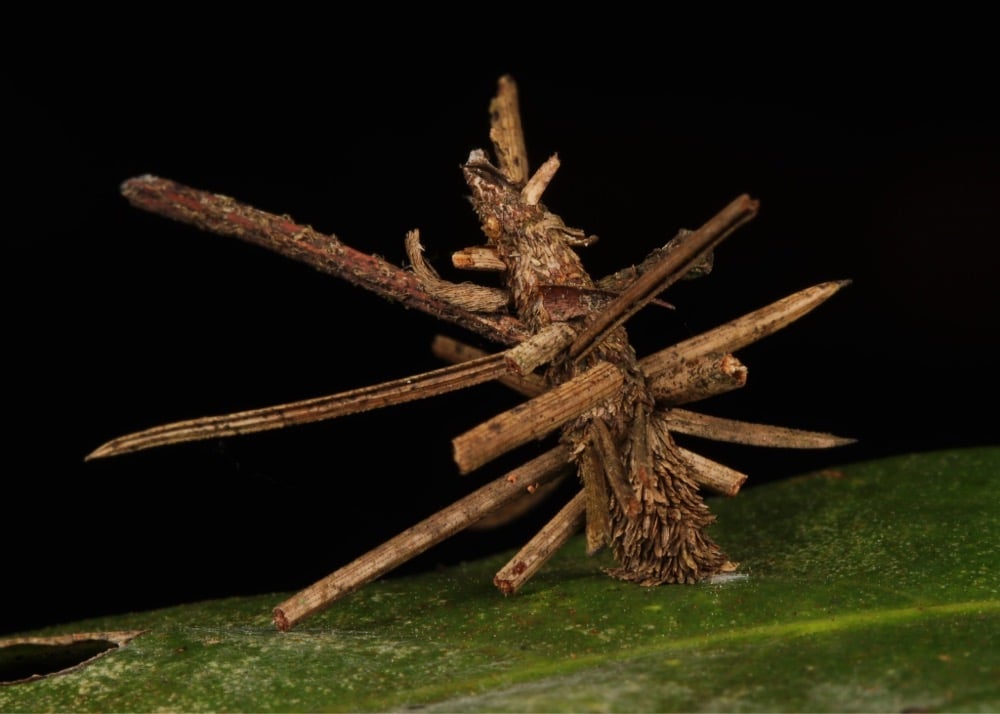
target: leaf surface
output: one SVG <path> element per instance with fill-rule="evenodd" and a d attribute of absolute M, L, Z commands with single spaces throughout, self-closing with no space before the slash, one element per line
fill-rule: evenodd
<path fill-rule="evenodd" d="M 219 600 L 84 622 L 32 634 L 149 630 L 119 649 L 67 674 L 0 688 L 0 711 L 346 711 L 420 708 L 436 711 L 994 711 L 1000 707 L 1000 584 L 996 544 L 1000 536 L 1000 511 L 995 494 L 1000 478 L 1000 447 L 913 455 L 841 467 L 747 490 L 735 499 L 710 503 L 719 520 L 712 533 L 740 567 L 739 576 L 695 586 L 640 587 L 603 576 L 599 568 L 613 565 L 609 556 L 585 557 L 582 539 L 574 540 L 517 595 L 505 599 L 490 584 L 508 554 L 434 573 L 373 583 L 288 634 L 276 632 L 269 611 L 285 594 Z"/>

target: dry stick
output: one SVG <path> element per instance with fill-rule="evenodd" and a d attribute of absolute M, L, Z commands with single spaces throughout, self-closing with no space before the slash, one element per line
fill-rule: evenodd
<path fill-rule="evenodd" d="M 452 263 L 455 268 L 478 271 L 501 272 L 507 270 L 507 266 L 499 257 L 494 247 L 487 246 L 474 246 L 457 251 L 452 254 Z"/>
<path fill-rule="evenodd" d="M 528 376 L 537 368 L 549 362 L 553 359 L 572 342 L 576 335 L 576 331 L 568 324 L 557 322 L 543 328 L 530 338 L 520 344 L 506 351 L 504 354 L 509 370 L 519 376 Z"/>
<path fill-rule="evenodd" d="M 116 438 L 104 444 L 87 456 L 87 460 L 112 456 L 154 447 L 207 439 L 229 437 L 329 419 L 439 395 L 496 379 L 509 372 L 510 367 L 506 353 L 498 353 L 460 364 L 375 385 L 321 397 L 234 413 L 199 418 L 166 424 Z"/>
<path fill-rule="evenodd" d="M 530 173 L 519 107 L 517 87 L 512 77 L 505 75 L 498 80 L 498 92 L 490 102 L 489 109 L 491 121 L 490 138 L 493 144 L 499 167 L 512 185 L 519 186 L 526 182 Z"/>
<path fill-rule="evenodd" d="M 653 384 L 670 378 L 666 371 L 680 368 L 685 362 L 708 354 L 732 352 L 772 334 L 813 310 L 850 282 L 843 280 L 822 283 L 800 291 L 704 333 L 648 356 L 642 360 L 642 367 L 647 376 L 652 378 Z"/>
<path fill-rule="evenodd" d="M 521 192 L 523 199 L 527 205 L 536 205 L 540 202 L 541 197 L 555 175 L 560 165 L 559 157 L 554 154 L 545 162 L 539 168 L 531 177 Z"/>
<path fill-rule="evenodd" d="M 670 286 L 696 265 L 700 264 L 717 245 L 739 227 L 753 218 L 758 210 L 758 202 L 745 195 L 740 195 L 695 232 L 681 237 L 677 240 L 677 247 L 664 257 L 662 261 L 642 275 L 623 292 L 582 331 L 570 349 L 570 358 L 578 359 L 587 354 L 607 333 L 616 328 L 654 299 L 658 293 Z"/>
<path fill-rule="evenodd" d="M 345 566 L 279 604 L 273 611 L 274 623 L 280 631 L 287 631 L 297 623 L 327 607 L 337 600 L 395 568 L 463 529 L 494 509 L 519 496 L 527 485 L 542 484 L 556 478 L 569 459 L 568 448 L 558 446 L 466 496 L 382 544 Z"/>
<path fill-rule="evenodd" d="M 719 494 L 731 497 L 736 495 L 748 477 L 744 474 L 701 455 L 678 446 L 679 452 L 684 460 L 691 466 L 690 475 L 699 485 Z"/>
<path fill-rule="evenodd" d="M 669 431 L 710 439 L 750 445 L 789 448 L 827 448 L 854 443 L 854 439 L 823 433 L 714 417 L 676 408 L 652 413 L 650 418 L 661 421 Z M 677 373 L 672 381 L 677 387 L 675 391 L 656 395 L 671 403 L 685 403 L 728 391 L 745 384 L 746 369 L 731 355 L 713 355 L 684 363 L 684 371 Z M 725 496 L 735 496 L 748 476 L 693 452 L 683 450 L 687 459 L 694 467 L 695 480 L 701 485 Z M 432 348 L 435 355 L 451 363 L 484 357 L 484 352 L 447 337 L 437 336 Z M 505 376 L 498 381 L 527 396 L 534 396 L 547 389 L 547 382 L 534 375 L 523 377 Z M 594 552 L 605 543 L 606 529 L 601 529 L 596 505 L 588 504 L 588 551 Z M 585 450 L 580 463 L 585 481 L 589 479 L 603 488 L 606 482 L 604 471 L 591 452 Z M 683 383 L 691 373 L 703 377 L 714 373 L 707 367 L 719 367 L 715 379 L 707 379 L 694 389 L 686 390 Z"/>
<path fill-rule="evenodd" d="M 116 455 L 160 446 L 214 438 L 229 437 L 325 420 L 431 397 L 494 380 L 508 374 L 518 376 L 530 374 L 532 370 L 551 359 L 571 342 L 575 333 L 568 325 L 554 324 L 502 353 L 483 356 L 468 362 L 379 384 L 326 396 L 239 412 L 199 418 L 166 424 L 120 437 L 106 443 L 87 456 L 86 460 Z"/>
<path fill-rule="evenodd" d="M 454 458 L 462 474 L 466 474 L 495 458 L 529 441 L 543 437 L 570 420 L 580 416 L 618 391 L 624 382 L 621 370 L 607 362 L 598 362 L 594 367 L 533 399 L 498 415 L 457 437 L 453 441 Z"/>
<path fill-rule="evenodd" d="M 681 409 L 671 409 L 659 414 L 669 431 L 720 441 L 767 447 L 808 449 L 809 448 L 829 448 L 855 443 L 855 439 L 836 436 L 828 433 L 817 432 L 710 416 Z"/>
<path fill-rule="evenodd" d="M 512 560 L 499 571 L 494 578 L 494 585 L 505 595 L 512 595 L 539 570 L 569 539 L 581 527 L 586 509 L 586 496 L 582 491 L 572 498 L 545 527 L 524 546 Z"/>
<path fill-rule="evenodd" d="M 450 363 L 459 363 L 488 356 L 487 352 L 448 337 L 436 334 L 431 346 L 432 353 L 440 359 Z M 534 397 L 550 389 L 549 381 L 539 375 L 531 374 L 518 375 L 509 374 L 501 377 L 498 381 L 506 386 L 528 397 Z"/>
<path fill-rule="evenodd" d="M 747 379 L 747 368 L 732 354 L 714 353 L 686 360 L 674 371 L 662 374 L 660 378 L 650 381 L 650 388 L 658 402 L 671 405 L 691 403 L 734 390 L 745 386 Z M 641 360 L 640 365 L 645 370 L 645 364 Z"/>
<path fill-rule="evenodd" d="M 517 344 L 529 334 L 517 319 L 507 316 L 478 314 L 465 310 L 429 293 L 416 276 L 381 259 L 350 248 L 335 237 L 295 223 L 291 219 L 262 211 L 223 195 L 201 191 L 149 175 L 126 180 L 121 187 L 122 194 L 136 207 L 216 233 L 237 237 L 299 261 L 391 300 L 468 329 L 491 340 L 507 344 Z"/>

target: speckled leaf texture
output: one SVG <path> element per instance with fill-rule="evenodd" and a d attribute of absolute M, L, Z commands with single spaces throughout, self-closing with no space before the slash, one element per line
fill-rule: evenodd
<path fill-rule="evenodd" d="M 269 613 L 282 594 L 207 602 L 78 623 L 30 635 L 148 629 L 125 646 L 73 672 L 0 688 L 1 711 L 380 711 L 418 708 L 433 711 L 990 711 L 1000 710 L 1000 576 L 996 545 L 1000 537 L 1000 447 L 911 455 L 831 469 L 748 490 L 735 499 L 711 503 L 719 519 L 712 533 L 740 565 L 739 576 L 711 584 L 646 588 L 608 578 L 599 569 L 613 564 L 609 557 L 586 558 L 582 538 L 572 541 L 520 594 L 505 599 L 490 583 L 506 554 L 438 573 L 374 583 L 288 634 L 275 631 Z"/>

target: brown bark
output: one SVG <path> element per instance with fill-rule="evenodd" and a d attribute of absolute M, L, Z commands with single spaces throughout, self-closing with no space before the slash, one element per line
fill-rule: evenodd
<path fill-rule="evenodd" d="M 288 218 L 262 211 L 223 195 L 198 190 L 167 180 L 148 175 L 126 180 L 122 186 L 122 194 L 135 206 L 218 234 L 232 236 L 279 253 L 401 304 L 463 327 L 496 342 L 515 344 L 529 335 L 517 321 L 509 316 L 486 315 L 470 312 L 429 293 L 415 275 L 399 268 L 376 256 L 368 255 L 347 246 L 334 236 L 323 234 Z"/>

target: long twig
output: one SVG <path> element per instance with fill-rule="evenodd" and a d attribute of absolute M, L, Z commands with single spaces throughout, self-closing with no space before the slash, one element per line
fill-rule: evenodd
<path fill-rule="evenodd" d="M 165 445 L 241 435 L 330 419 L 439 395 L 496 379 L 510 372 L 511 366 L 504 352 L 460 364 L 379 384 L 326 396 L 256 409 L 165 424 L 116 438 L 100 446 L 87 456 L 87 460 L 112 456 Z"/>
<path fill-rule="evenodd" d="M 802 317 L 820 305 L 841 289 L 850 284 L 849 279 L 822 283 L 799 291 L 713 329 L 643 358 L 642 365 L 644 372 L 653 379 L 654 389 L 658 380 L 670 380 L 669 371 L 683 368 L 687 361 L 712 354 L 733 352 L 772 334 Z"/>
<path fill-rule="evenodd" d="M 635 281 L 606 309 L 598 314 L 585 330 L 581 332 L 569 351 L 570 357 L 578 359 L 585 355 L 600 341 L 601 337 L 620 325 L 654 299 L 656 295 L 681 278 L 695 266 L 703 262 L 708 254 L 720 243 L 737 229 L 756 215 L 759 203 L 746 195 L 740 195 L 695 232 L 680 237 L 674 250 L 667 254 L 662 261 Z"/>
<path fill-rule="evenodd" d="M 498 415 L 457 437 L 453 441 L 454 459 L 462 474 L 466 474 L 487 463 L 498 456 L 532 440 L 543 437 L 616 393 L 624 382 L 619 368 L 603 361 L 581 375 L 561 384 L 533 399 Z"/>
<path fill-rule="evenodd" d="M 557 552 L 582 525 L 586 508 L 586 495 L 581 491 L 562 508 L 552 520 L 517 553 L 512 560 L 497 573 L 494 579 L 495 586 L 506 595 L 514 594 L 528 580 Z"/>
<path fill-rule="evenodd" d="M 568 449 L 558 446 L 543 454 L 443 509 L 286 600 L 274 608 L 273 619 L 279 630 L 286 631 L 303 619 L 324 609 L 337 600 L 395 568 L 470 525 L 486 514 L 521 495 L 526 487 L 545 483 L 557 477 L 569 459 Z"/>
<path fill-rule="evenodd" d="M 346 245 L 333 235 L 327 235 L 283 217 L 254 208 L 227 196 L 194 189 L 162 178 L 147 175 L 124 181 L 121 189 L 124 196 L 136 207 L 219 234 L 237 237 L 299 261 L 391 300 L 468 329 L 493 341 L 514 345 L 529 335 L 520 323 L 513 317 L 479 314 L 465 310 L 429 293 L 415 275 L 399 268 L 376 256 L 368 255 Z"/>
<path fill-rule="evenodd" d="M 670 431 L 696 436 L 713 440 L 756 446 L 780 448 L 805 449 L 830 448 L 854 443 L 855 439 L 837 436 L 832 434 L 716 417 L 675 408 L 662 413 L 660 417 Z"/>

